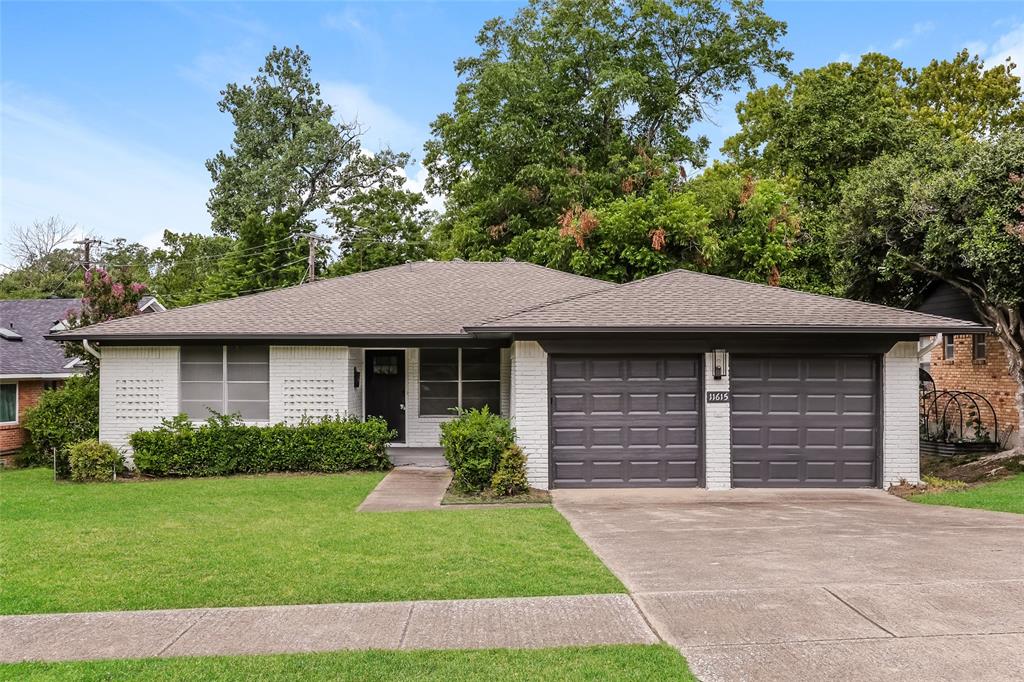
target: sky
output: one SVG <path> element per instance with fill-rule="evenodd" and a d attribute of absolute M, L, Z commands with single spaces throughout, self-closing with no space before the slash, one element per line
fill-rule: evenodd
<path fill-rule="evenodd" d="M 11 264 L 3 236 L 14 226 L 57 215 L 87 233 L 157 245 L 164 228 L 180 232 L 206 232 L 210 227 L 205 205 L 211 183 L 203 162 L 231 144 L 231 118 L 218 110 L 219 91 L 226 83 L 248 81 L 273 45 L 299 45 L 310 54 L 314 78 L 320 82 L 324 98 L 344 120 L 357 119 L 368 129 L 363 143 L 371 150 L 386 144 L 419 160 L 434 116 L 450 109 L 457 81 L 452 64 L 458 57 L 476 54 L 475 36 L 488 17 L 512 15 L 521 2 L 227 3 L 202 2 L 89 3 L 20 2 L 0 1 L 0 264 Z M 878 50 L 918 67 L 967 47 L 993 65 L 1010 56 L 1024 65 L 1024 4 L 1009 2 L 765 2 L 768 14 L 789 24 L 783 45 L 795 54 L 791 66 L 796 71 Z M 711 117 L 692 131 L 710 137 L 714 152 L 737 127 L 734 109 L 743 92 L 727 96 Z M 421 188 L 426 172 L 415 162 L 407 170 L 412 188 Z"/>

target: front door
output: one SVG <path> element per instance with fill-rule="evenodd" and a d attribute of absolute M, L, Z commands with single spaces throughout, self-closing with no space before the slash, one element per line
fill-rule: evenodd
<path fill-rule="evenodd" d="M 366 350 L 365 356 L 366 391 L 365 402 L 366 417 L 374 416 L 384 418 L 390 427 L 397 431 L 396 442 L 405 442 L 405 350 Z"/>

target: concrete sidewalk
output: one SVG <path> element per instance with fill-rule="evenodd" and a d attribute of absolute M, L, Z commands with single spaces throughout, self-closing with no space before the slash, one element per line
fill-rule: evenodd
<path fill-rule="evenodd" d="M 650 644 L 658 641 L 629 595 L 587 595 L 581 596 L 223 608 L 4 616 L 0 618 L 0 662 L 82 660 L 86 659 L 289 653 L 360 649 L 433 649 L 532 648 L 610 644 Z"/>
<path fill-rule="evenodd" d="M 366 498 L 356 511 L 365 512 L 412 511 L 440 509 L 442 499 L 452 479 L 452 473 L 448 468 L 403 466 L 392 469 L 371 493 Z"/>

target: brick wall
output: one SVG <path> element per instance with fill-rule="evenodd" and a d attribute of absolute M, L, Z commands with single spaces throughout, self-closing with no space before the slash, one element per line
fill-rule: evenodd
<path fill-rule="evenodd" d="M 706 403 L 704 394 L 697 397 L 704 404 L 704 436 L 705 484 L 708 490 L 727 490 L 731 488 L 731 405 L 727 403 Z M 724 377 L 718 380 L 714 379 L 714 362 L 713 353 L 706 353 L 704 359 L 704 382 L 706 391 L 730 391 L 730 372 Z"/>
<path fill-rule="evenodd" d="M 13 459 L 12 455 L 22 447 L 27 438 L 27 433 L 21 426 L 25 412 L 31 407 L 36 405 L 47 383 L 41 380 L 23 380 L 17 382 L 18 388 L 18 423 L 14 424 L 0 425 L 0 455 L 5 465 L 10 464 Z"/>
<path fill-rule="evenodd" d="M 959 335 L 954 337 L 954 359 L 944 359 L 944 343 L 938 343 L 931 353 L 929 371 L 935 381 L 937 390 L 966 390 L 980 393 L 992 403 L 1002 433 L 1004 428 L 1016 428 L 1018 417 L 1016 402 L 1016 383 L 1008 372 L 1008 364 L 1004 347 L 996 336 L 989 334 L 986 338 L 986 356 L 984 360 L 974 360 L 972 335 Z M 988 424 L 989 416 L 984 414 L 980 417 Z"/>
<path fill-rule="evenodd" d="M 919 481 L 920 471 L 919 426 L 919 363 L 917 342 L 898 342 L 883 358 L 882 379 L 883 440 L 882 445 L 882 487 L 898 484 L 902 480 L 915 484 Z"/>
<path fill-rule="evenodd" d="M 517 432 L 517 440 L 527 456 L 527 474 L 530 485 L 537 488 L 547 489 L 549 485 L 548 417 L 549 413 L 548 392 L 548 356 L 539 343 L 532 341 L 515 341 L 511 352 L 511 402 L 510 415 Z"/>

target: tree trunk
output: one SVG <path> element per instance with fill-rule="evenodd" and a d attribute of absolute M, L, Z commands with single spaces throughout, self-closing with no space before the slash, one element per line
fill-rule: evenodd
<path fill-rule="evenodd" d="M 1010 307 L 996 306 L 987 302 L 974 300 L 985 322 L 994 328 L 994 333 L 1003 344 L 1008 362 L 1008 373 L 1016 383 L 1016 404 L 1018 420 L 1016 426 L 1017 449 L 1024 452 L 1024 318 L 1019 307 Z"/>

